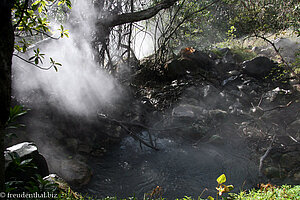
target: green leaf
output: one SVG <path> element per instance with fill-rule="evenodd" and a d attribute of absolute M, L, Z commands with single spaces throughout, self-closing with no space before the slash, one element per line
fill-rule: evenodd
<path fill-rule="evenodd" d="M 30 163 L 33 159 L 25 159 L 27 160 L 23 160 L 20 164 L 21 165 L 26 165 Z"/>
<path fill-rule="evenodd" d="M 225 174 L 223 174 L 217 178 L 217 180 L 218 184 L 222 184 L 226 182 L 226 178 Z"/>
<path fill-rule="evenodd" d="M 229 190 L 230 191 L 234 189 L 234 186 L 232 185 L 228 185 L 227 187 Z"/>
<path fill-rule="evenodd" d="M 210 196 L 209 195 L 207 199 L 210 200 L 214 200 L 214 198 Z"/>

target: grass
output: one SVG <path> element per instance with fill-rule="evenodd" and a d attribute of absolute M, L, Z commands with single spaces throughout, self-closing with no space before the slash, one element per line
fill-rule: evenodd
<path fill-rule="evenodd" d="M 260 189 L 253 189 L 249 191 L 243 191 L 239 193 L 229 193 L 229 197 L 225 197 L 219 196 L 214 199 L 225 200 L 300 200 L 300 185 L 293 186 L 285 185 L 278 187 L 273 186 L 269 184 L 264 185 L 263 183 Z M 71 200 L 75 199 L 80 200 L 87 200 L 98 199 L 96 198 L 79 195 L 74 195 L 69 189 L 67 193 L 66 191 L 63 195 L 60 195 L 59 199 L 67 199 Z M 134 197 L 129 197 L 125 199 L 119 199 L 116 197 L 107 197 L 98 200 L 138 200 L 138 198 Z M 151 196 L 143 198 L 143 200 L 166 200 L 166 199 L 160 196 L 158 196 L 152 197 Z M 178 198 L 175 200 L 203 200 L 206 198 L 200 197 L 199 197 L 195 199 L 188 196 L 186 196 L 182 198 Z"/>
<path fill-rule="evenodd" d="M 300 185 L 292 186 L 284 185 L 280 187 L 271 187 L 267 189 L 262 189 L 254 190 L 254 189 L 248 192 L 241 192 L 238 194 L 233 194 L 233 199 L 250 200 L 260 200 L 258 199 L 265 200 L 299 200 L 300 198 Z"/>

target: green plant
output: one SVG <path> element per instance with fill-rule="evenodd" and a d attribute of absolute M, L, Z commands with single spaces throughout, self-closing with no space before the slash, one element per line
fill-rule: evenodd
<path fill-rule="evenodd" d="M 10 108 L 9 117 L 5 125 L 5 136 L 8 138 L 12 138 L 10 137 L 17 136 L 15 134 L 10 132 L 11 129 L 16 129 L 20 127 L 24 127 L 24 124 L 16 123 L 16 120 L 21 116 L 25 115 L 28 111 L 28 109 L 24 110 L 24 108 L 22 106 L 18 105 L 15 106 Z"/>
<path fill-rule="evenodd" d="M 34 178 L 33 176 L 31 181 L 29 181 L 29 185 L 24 187 L 26 189 L 31 193 L 35 193 L 36 192 L 40 193 L 45 192 L 56 192 L 58 191 L 57 186 L 57 184 L 52 182 L 48 180 L 44 180 L 39 174 L 35 174 L 35 176 Z"/>
<path fill-rule="evenodd" d="M 230 194 L 232 198 L 233 199 L 252 200 L 262 199 L 265 200 L 296 200 L 300 199 L 300 187 L 299 185 L 293 186 L 284 185 L 280 187 L 270 186 L 272 187 L 262 187 L 261 185 L 260 189 L 253 189 L 249 191 L 243 191 L 237 194 Z M 271 184 L 260 184 L 264 186 Z"/>
<path fill-rule="evenodd" d="M 218 199 L 218 197 L 220 197 L 225 193 L 227 193 L 234 189 L 234 186 L 232 185 L 225 185 L 224 183 L 226 182 L 226 178 L 225 174 L 221 174 L 223 175 L 220 175 L 217 179 L 218 186 L 216 188 L 218 192 L 216 199 Z M 214 198 L 210 196 L 207 198 L 210 200 L 214 200 Z"/>

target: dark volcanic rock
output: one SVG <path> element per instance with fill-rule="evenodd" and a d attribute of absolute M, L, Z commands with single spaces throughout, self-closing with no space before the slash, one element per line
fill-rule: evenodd
<path fill-rule="evenodd" d="M 38 174 L 42 176 L 43 177 L 49 175 L 49 172 L 47 163 L 44 157 L 39 153 L 36 145 L 32 143 L 28 142 L 24 142 L 13 146 L 6 149 L 5 154 L 5 166 L 6 174 L 12 174 L 18 176 L 20 175 L 20 177 L 15 177 L 20 179 L 18 180 L 28 180 L 36 174 Z M 21 161 L 28 159 L 32 159 L 32 163 L 38 168 L 36 169 L 33 168 L 26 172 L 27 173 L 17 174 L 14 170 L 13 163 L 10 154 L 14 154 L 15 153 L 20 157 Z"/>
<path fill-rule="evenodd" d="M 263 78 L 269 74 L 274 67 L 276 67 L 276 65 L 273 61 L 266 57 L 264 57 L 260 56 L 262 57 L 257 57 L 249 61 L 247 61 L 243 62 L 243 72 L 248 75 L 257 78 Z"/>

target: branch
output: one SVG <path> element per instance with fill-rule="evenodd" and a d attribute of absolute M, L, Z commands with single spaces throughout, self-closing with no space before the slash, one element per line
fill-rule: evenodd
<path fill-rule="evenodd" d="M 193 12 L 189 14 L 185 17 L 183 19 L 173 30 L 168 36 L 168 37 L 165 38 L 163 43 L 162 44 L 163 46 L 166 42 L 167 41 L 168 41 L 177 30 L 183 23 L 194 15 L 207 9 L 211 6 L 220 1 L 221 0 L 216 0 L 208 4 L 200 9 Z"/>
<path fill-rule="evenodd" d="M 13 54 L 13 56 L 15 56 L 20 59 L 26 62 L 27 63 L 32 65 L 42 70 L 48 70 L 52 68 L 53 66 L 52 64 L 50 67 L 46 68 L 44 68 L 36 64 L 34 64 L 34 63 L 27 60 L 16 54 Z"/>
<path fill-rule="evenodd" d="M 22 12 L 19 20 L 17 23 L 17 24 L 14 25 L 14 32 L 16 29 L 20 24 L 22 20 L 26 10 L 27 10 L 28 5 L 28 1 L 30 0 L 25 0 L 23 10 L 22 8 Z"/>
<path fill-rule="evenodd" d="M 264 159 L 266 158 L 271 150 L 275 140 L 276 136 L 276 134 L 274 134 L 271 142 L 268 148 L 264 154 L 265 155 L 261 156 L 259 166 L 259 177 L 262 177 L 262 167 Z"/>
<path fill-rule="evenodd" d="M 294 101 L 291 101 L 285 105 L 279 105 L 273 108 L 272 108 L 265 110 L 264 111 L 264 112 L 271 111 L 277 109 L 285 108 L 290 106 L 293 102 Z"/>
<path fill-rule="evenodd" d="M 96 26 L 103 27 L 113 27 L 119 25 L 123 25 L 123 24 L 136 22 L 144 20 L 149 19 L 154 16 L 160 11 L 168 8 L 175 4 L 178 0 L 163 0 L 162 2 L 154 6 L 147 9 L 135 12 L 129 13 L 125 13 L 123 14 L 110 16 L 101 20 L 101 21 L 96 23 Z"/>

